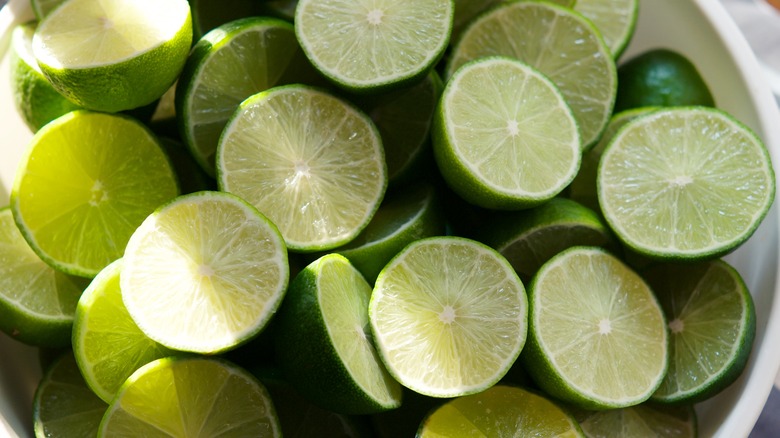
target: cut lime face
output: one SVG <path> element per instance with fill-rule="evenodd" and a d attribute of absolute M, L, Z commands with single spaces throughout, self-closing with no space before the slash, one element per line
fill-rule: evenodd
<path fill-rule="evenodd" d="M 337 84 L 350 90 L 367 92 L 400 85 L 423 77 L 441 56 L 448 44 L 452 25 L 454 7 L 451 0 L 430 0 L 422 2 L 414 0 L 300 0 L 296 9 L 295 20 L 296 35 L 304 51 L 315 67 Z"/>
<path fill-rule="evenodd" d="M 335 96 L 300 84 L 274 88 L 258 94 L 243 102 L 226 127 L 220 141 L 217 160 L 220 189 L 236 194 L 255 206 L 278 226 L 289 249 L 296 251 L 314 251 L 334 248 L 351 240 L 367 225 L 381 201 L 387 185 L 386 167 L 380 138 L 373 123 L 366 115 Z"/>
<path fill-rule="evenodd" d="M 457 398 L 446 403 L 437 408 L 423 421 L 417 434 L 418 438 L 435 438 L 475 436 L 490 437 L 520 436 L 525 437 L 563 437 L 571 438 L 584 436 L 574 417 L 543 396 L 518 387 L 496 385 L 480 393 Z"/>
<path fill-rule="evenodd" d="M 651 436 L 661 438 L 694 438 L 698 436 L 696 412 L 691 405 L 673 406 L 667 406 L 650 403 L 644 403 L 639 405 L 625 408 L 600 411 L 578 412 L 575 415 L 587 437 L 598 437 L 615 436 L 615 431 L 620 431 L 620 437 L 630 437 Z"/>
<path fill-rule="evenodd" d="M 619 57 L 633 36 L 639 8 L 639 0 L 577 0 L 574 5 L 574 10 L 591 20 L 601 34 L 615 59 Z"/>
<path fill-rule="evenodd" d="M 121 257 L 130 236 L 136 228 L 158 205 L 178 195 L 176 178 L 158 140 L 139 122 L 127 117 L 86 111 L 75 111 L 58 118 L 36 133 L 20 165 L 11 194 L 11 204 L 15 220 L 29 244 L 42 259 L 59 270 L 75 275 L 93 277 L 106 265 Z"/>
<path fill-rule="evenodd" d="M 576 247 L 565 251 L 549 260 L 536 275 L 530 289 L 530 317 L 529 342 L 523 353 L 526 369 L 537 384 L 549 394 L 577 405 L 599 409 L 631 406 L 648 399 L 660 384 L 666 372 L 668 356 L 666 323 L 662 310 L 651 290 L 643 280 L 615 257 L 598 248 Z"/>
<path fill-rule="evenodd" d="M 392 375 L 403 385 L 419 393 L 436 397 L 453 397 L 483 391 L 497 382 L 511 367 L 525 342 L 527 315 L 527 300 L 524 287 L 509 263 L 493 249 L 471 240 L 454 237 L 435 237 L 419 240 L 409 245 L 384 268 L 376 282 L 369 306 L 369 315 L 373 336 L 381 357 Z"/>
<path fill-rule="evenodd" d="M 142 367 L 128 379 L 110 405 L 100 425 L 98 437 L 178 436 L 263 437 L 280 437 L 281 433 L 274 407 L 266 389 L 252 376 L 242 369 L 223 360 L 199 357 L 159 359 Z"/>
<path fill-rule="evenodd" d="M 547 201 L 563 190 L 574 177 L 580 165 L 580 139 L 574 115 L 556 86 L 537 70 L 519 61 L 501 57 L 491 57 L 466 64 L 455 73 L 445 87 L 434 122 L 434 152 L 437 164 L 449 186 L 467 201 L 486 208 L 501 209 L 517 209 L 531 206 Z"/>
<path fill-rule="evenodd" d="M 465 63 L 478 58 L 497 55 L 514 57 L 529 64 L 550 78 L 560 89 L 578 121 L 583 148 L 595 142 L 605 127 L 611 115 L 617 88 L 617 77 L 615 64 L 611 54 L 596 28 L 587 19 L 569 9 L 546 2 L 530 2 L 522 1 L 503 4 L 478 17 L 464 32 L 461 38 L 454 48 L 447 67 L 448 78 Z"/>
<path fill-rule="evenodd" d="M 746 127 L 722 111 L 703 107 L 676 107 L 641 117 L 626 125 L 613 139 L 602 156 L 597 178 L 599 200 L 604 216 L 615 232 L 629 247 L 642 254 L 659 258 L 694 259 L 713 257 L 731 251 L 750 236 L 767 213 L 775 194 L 775 178 L 768 152 L 759 138 Z"/>
<path fill-rule="evenodd" d="M 368 335 L 368 304 L 372 288 L 345 257 L 335 254 L 329 254 L 322 257 L 305 268 L 290 285 L 290 290 L 280 311 L 277 324 L 276 356 L 288 381 L 302 394 L 321 407 L 345 414 L 370 414 L 396 408 L 401 404 L 401 387 L 386 371 Z"/>
<path fill-rule="evenodd" d="M 125 252 L 120 284 L 123 301 L 134 321 L 147 336 L 172 349 L 205 353 L 214 353 L 230 349 L 250 339 L 264 327 L 279 305 L 287 285 L 289 273 L 284 243 L 276 227 L 253 207 L 235 196 L 220 192 L 200 192 L 182 196 L 163 206 L 147 218 L 130 239 Z"/>

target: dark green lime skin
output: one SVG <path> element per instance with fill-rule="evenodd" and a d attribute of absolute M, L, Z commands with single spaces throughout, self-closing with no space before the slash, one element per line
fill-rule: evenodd
<path fill-rule="evenodd" d="M 627 61 L 618 68 L 618 89 L 614 111 L 619 112 L 627 109 L 651 106 L 687 106 L 694 105 L 715 107 L 714 99 L 706 83 L 694 64 L 682 54 L 668 49 L 653 49 L 642 53 Z"/>

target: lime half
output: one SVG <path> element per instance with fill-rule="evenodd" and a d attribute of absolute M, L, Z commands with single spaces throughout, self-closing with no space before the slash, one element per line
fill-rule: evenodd
<path fill-rule="evenodd" d="M 616 60 L 619 58 L 633 36 L 639 8 L 639 0 L 577 0 L 573 9 L 592 21 L 599 31 Z"/>

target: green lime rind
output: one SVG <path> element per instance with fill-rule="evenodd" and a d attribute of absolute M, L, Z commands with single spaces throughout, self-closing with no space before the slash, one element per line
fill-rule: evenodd
<path fill-rule="evenodd" d="M 629 122 L 619 130 L 603 153 L 597 176 L 599 203 L 608 224 L 623 243 L 637 253 L 652 258 L 670 260 L 696 260 L 717 258 L 735 249 L 751 236 L 766 215 L 774 199 L 776 188 L 775 176 L 768 150 L 754 132 L 726 112 L 708 107 L 675 107 L 657 111 Z"/>
<path fill-rule="evenodd" d="M 740 376 L 748 361 L 756 331 L 756 316 L 753 301 L 746 285 L 738 272 L 722 259 L 695 264 L 663 264 L 654 266 L 643 272 L 643 276 L 653 289 L 666 314 L 670 330 L 670 365 L 665 379 L 651 399 L 659 403 L 682 404 L 694 404 L 710 398 L 730 385 Z"/>
<path fill-rule="evenodd" d="M 592 21 L 604 39 L 611 52 L 614 59 L 618 59 L 630 42 L 635 30 L 639 9 L 639 0 L 578 0 L 573 9 Z"/>
<path fill-rule="evenodd" d="M 291 283 L 288 293 L 277 317 L 276 358 L 288 382 L 315 405 L 344 414 L 372 414 L 396 408 L 401 405 L 401 387 L 388 373 L 378 356 L 368 331 L 368 304 L 372 288 L 346 258 L 337 254 L 329 254 L 318 259 L 302 270 Z"/>
<path fill-rule="evenodd" d="M 521 355 L 521 359 L 533 381 L 550 396 L 585 409 L 612 409 L 636 405 L 650 398 L 661 383 L 667 371 L 668 361 L 668 336 L 663 311 L 648 285 L 635 273 L 614 256 L 597 247 L 573 247 L 560 253 L 545 263 L 536 275 L 529 288 L 529 330 L 528 341 Z M 635 345 L 644 345 L 638 350 Z"/>
<path fill-rule="evenodd" d="M 82 279 L 72 277 L 57 271 L 41 260 L 29 246 L 15 225 L 10 208 L 0 208 L 0 251 L 3 261 L 0 265 L 0 329 L 14 339 L 27 344 L 45 347 L 55 348 L 68 346 L 77 302 L 87 282 Z"/>
<path fill-rule="evenodd" d="M 110 403 L 122 384 L 136 369 L 156 359 L 172 355 L 172 351 L 149 339 L 134 323 L 123 303 L 119 283 L 119 277 L 122 265 L 122 258 L 102 269 L 80 297 L 76 311 L 72 338 L 73 352 L 81 372 L 88 386 L 106 403 Z"/>
<path fill-rule="evenodd" d="M 52 364 L 39 383 L 34 395 L 33 406 L 33 428 L 35 436 L 39 438 L 58 436 L 65 436 L 77 438 L 88 438 L 96 436 L 102 418 L 107 409 L 108 405 L 95 395 L 84 381 L 80 373 L 73 355 L 69 352 L 63 354 Z"/>
<path fill-rule="evenodd" d="M 621 431 L 618 436 L 625 437 L 652 436 L 660 438 L 693 438 L 698 437 L 698 424 L 696 412 L 692 405 L 669 406 L 646 402 L 638 405 L 624 408 L 598 411 L 572 410 L 587 438 L 592 438 L 610 436 L 615 436 L 615 431 Z"/>
<path fill-rule="evenodd" d="M 126 380 L 109 406 L 102 420 L 97 437 L 117 438 L 145 436 L 245 436 L 280 437 L 281 431 L 273 403 L 265 387 L 254 377 L 241 368 L 221 358 L 195 357 L 169 357 L 156 360 L 140 368 Z"/>

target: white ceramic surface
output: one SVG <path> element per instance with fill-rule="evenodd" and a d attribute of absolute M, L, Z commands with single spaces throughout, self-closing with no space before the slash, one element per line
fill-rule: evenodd
<path fill-rule="evenodd" d="M 623 59 L 654 47 L 668 47 L 685 54 L 697 65 L 713 92 L 718 106 L 729 112 L 755 130 L 768 146 L 774 163 L 780 163 L 780 115 L 770 90 L 746 41 L 720 3 L 715 0 L 641 0 L 641 8 L 636 33 Z M 742 274 L 754 297 L 757 311 L 757 334 L 752 354 L 746 371 L 736 383 L 714 398 L 697 406 L 701 436 L 729 438 L 748 436 L 766 401 L 780 363 L 780 307 L 778 279 L 778 236 L 780 229 L 776 202 L 762 225 L 748 242 L 727 258 Z M 0 436 L 31 436 L 31 402 L 35 386 L 40 375 L 36 349 L 22 345 L 0 333 Z M 12 0 L 0 12 L 0 143 L 0 207 L 8 204 L 8 194 L 17 160 L 31 135 L 16 113 L 10 100 L 7 60 L 5 56 L 10 28 L 16 23 L 32 18 L 27 0 Z"/>

